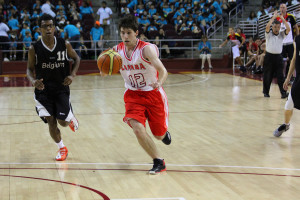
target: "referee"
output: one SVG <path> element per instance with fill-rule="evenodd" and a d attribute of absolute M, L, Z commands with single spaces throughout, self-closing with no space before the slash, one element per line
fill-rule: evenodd
<path fill-rule="evenodd" d="M 276 72 L 277 76 L 277 81 L 281 94 L 281 98 L 285 98 L 288 96 L 287 92 L 283 88 L 283 84 L 284 80 L 283 73 L 283 59 L 281 54 L 282 50 L 283 42 L 284 38 L 288 35 L 290 31 L 290 27 L 282 15 L 279 16 L 282 21 L 285 25 L 286 29 L 282 32 L 280 32 L 281 23 L 277 20 L 275 20 L 278 15 L 277 11 L 275 11 L 273 16 L 270 20 L 266 26 L 265 39 L 266 37 L 266 53 L 264 61 L 263 78 L 263 89 L 264 97 L 270 97 L 269 92 L 273 77 Z M 272 31 L 269 30 L 272 24 Z"/>

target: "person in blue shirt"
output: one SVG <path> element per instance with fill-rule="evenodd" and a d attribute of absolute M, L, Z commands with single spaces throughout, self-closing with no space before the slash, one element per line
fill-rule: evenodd
<path fill-rule="evenodd" d="M 172 12 L 173 12 L 172 8 L 168 6 L 167 2 L 166 4 L 165 2 L 162 7 L 163 7 L 163 14 L 166 18 L 168 14 Z"/>
<path fill-rule="evenodd" d="M 16 15 L 12 15 L 10 18 L 9 22 L 8 20 L 8 25 L 11 29 L 13 32 L 17 32 L 19 29 L 19 23 L 17 19 L 16 20 Z"/>
<path fill-rule="evenodd" d="M 133 0 L 126 6 L 131 9 L 136 9 L 136 7 L 138 4 L 138 0 Z"/>
<path fill-rule="evenodd" d="M 148 11 L 151 17 L 155 14 L 157 13 L 157 11 L 154 6 L 153 3 L 150 7 L 149 11 Z"/>
<path fill-rule="evenodd" d="M 103 45 L 103 39 L 104 31 L 102 27 L 100 27 L 100 22 L 98 21 L 96 21 L 94 26 L 91 30 L 90 32 L 91 48 L 99 47 L 100 49 Z M 96 43 L 97 45 L 97 46 L 95 45 Z"/>
<path fill-rule="evenodd" d="M 33 26 L 34 35 L 33 39 L 35 40 L 33 41 L 38 41 L 41 37 L 40 27 L 39 26 L 35 26 L 34 28 Z"/>
<path fill-rule="evenodd" d="M 31 18 L 33 20 L 35 20 L 39 18 L 40 16 L 39 10 L 34 10 L 32 15 Z"/>
<path fill-rule="evenodd" d="M 198 48 L 202 62 L 201 70 L 205 69 L 204 68 L 205 60 L 207 59 L 209 65 L 209 69 L 212 69 L 213 68 L 211 64 L 211 52 L 212 48 L 210 43 L 211 42 L 207 41 L 207 37 L 203 35 L 202 40 L 199 44 Z"/>
<path fill-rule="evenodd" d="M 138 23 L 143 25 L 145 27 L 149 25 L 150 24 L 150 20 L 146 18 L 148 17 L 145 15 L 142 16 L 142 17 L 138 19 Z"/>
<path fill-rule="evenodd" d="M 180 4 L 180 8 L 178 9 L 177 10 L 173 17 L 175 20 L 177 17 L 178 16 L 182 16 L 185 12 L 185 8 L 184 10 L 183 4 Z"/>
<path fill-rule="evenodd" d="M 191 27 L 194 22 L 192 17 L 191 15 L 188 19 L 188 21 L 186 23 L 188 27 Z"/>
<path fill-rule="evenodd" d="M 136 13 L 140 16 L 142 15 L 144 11 L 145 11 L 144 6 L 143 4 L 139 4 L 138 7 L 138 9 L 136 9 Z"/>
<path fill-rule="evenodd" d="M 148 26 L 147 31 L 147 32 L 154 31 L 158 31 L 157 27 L 152 23 Z"/>
<path fill-rule="evenodd" d="M 29 31 L 31 35 L 31 30 L 29 28 L 27 23 L 23 23 L 23 28 L 20 33 L 19 38 L 20 40 L 24 38 L 25 38 L 26 34 L 26 31 Z"/>
<path fill-rule="evenodd" d="M 16 60 L 16 52 L 17 46 L 16 35 L 14 34 L 9 34 L 10 44 L 10 60 Z"/>
<path fill-rule="evenodd" d="M 161 18 L 156 21 L 157 25 L 159 25 L 161 27 L 164 25 L 168 24 L 167 20 L 163 17 L 165 16 L 161 16 Z"/>
<path fill-rule="evenodd" d="M 75 50 L 79 56 L 80 58 L 80 53 L 79 49 L 80 45 L 80 33 L 78 29 L 75 25 L 71 24 L 67 24 L 69 25 L 66 25 L 64 29 L 65 35 L 65 39 L 67 39 L 68 38 L 71 44 L 71 45 Z"/>
<path fill-rule="evenodd" d="M 55 9 L 56 9 L 57 12 L 60 8 L 61 9 L 65 10 L 65 8 L 62 4 L 62 1 L 60 0 L 58 2 L 58 4 Z"/>
<path fill-rule="evenodd" d="M 89 6 L 87 2 L 83 1 L 82 6 L 80 6 L 79 10 L 80 8 L 80 14 L 82 15 L 89 14 L 93 14 L 93 9 Z"/>
<path fill-rule="evenodd" d="M 26 30 L 25 37 L 23 39 L 23 60 L 25 60 L 25 58 L 27 51 L 28 51 L 32 41 L 31 32 L 27 31 Z"/>

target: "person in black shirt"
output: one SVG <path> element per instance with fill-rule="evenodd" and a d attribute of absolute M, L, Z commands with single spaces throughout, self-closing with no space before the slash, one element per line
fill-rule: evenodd
<path fill-rule="evenodd" d="M 283 134 L 282 133 L 288 130 L 290 126 L 290 120 L 292 116 L 293 112 L 293 108 L 300 110 L 300 35 L 299 35 L 295 37 L 295 41 L 293 44 L 294 48 L 294 52 L 293 57 L 291 61 L 289 71 L 286 79 L 283 85 L 284 89 L 288 91 L 288 86 L 293 73 L 295 73 L 294 72 L 296 68 L 296 76 L 292 86 L 291 91 L 289 94 L 288 99 L 285 105 L 285 115 L 284 113 L 285 119 L 285 123 L 279 126 L 273 133 L 274 137 L 279 137 Z"/>
<path fill-rule="evenodd" d="M 55 159 L 58 161 L 62 161 L 66 159 L 68 154 L 67 148 L 65 147 L 61 138 L 61 132 L 57 125 L 57 123 L 64 127 L 68 126 L 74 131 L 78 129 L 78 122 L 73 113 L 70 101 L 70 91 L 69 86 L 75 77 L 79 67 L 80 59 L 70 44 L 70 43 L 61 38 L 57 38 L 54 36 L 55 26 L 53 17 L 47 14 L 45 14 L 39 18 L 39 25 L 41 29 L 42 38 L 34 44 L 30 46 L 28 55 L 27 72 L 27 77 L 35 88 L 35 94 L 36 110 L 38 114 L 49 127 L 49 131 L 52 138 L 57 144 L 59 148 L 58 154 Z M 70 68 L 68 58 L 73 58 L 74 63 L 71 71 Z"/>

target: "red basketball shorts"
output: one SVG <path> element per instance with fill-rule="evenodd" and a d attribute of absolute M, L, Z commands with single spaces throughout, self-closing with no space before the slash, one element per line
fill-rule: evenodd
<path fill-rule="evenodd" d="M 135 119 L 146 127 L 146 121 L 148 118 L 148 123 L 153 135 L 158 136 L 163 136 L 168 128 L 168 104 L 167 97 L 162 87 L 158 90 L 146 91 L 135 91 L 127 89 L 124 94 L 125 110 L 126 108 L 125 115 L 123 121 L 130 126 L 129 119 Z"/>

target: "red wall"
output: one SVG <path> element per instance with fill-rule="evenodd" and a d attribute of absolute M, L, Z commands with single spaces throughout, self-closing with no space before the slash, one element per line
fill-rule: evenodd
<path fill-rule="evenodd" d="M 162 61 L 166 68 L 169 72 L 191 71 L 196 71 L 200 70 L 201 66 L 201 60 L 199 59 L 162 59 Z M 3 75 L 10 74 L 26 74 L 27 62 L 23 61 L 11 61 L 9 62 L 2 62 L 2 73 Z M 80 67 L 78 73 L 79 74 L 97 73 L 99 72 L 97 68 L 96 61 L 92 60 L 82 60 L 80 64 Z M 212 61 L 212 65 L 214 68 L 230 68 L 232 64 L 232 58 L 226 55 L 221 59 L 213 59 Z M 207 66 L 207 61 L 206 63 L 206 68 Z M 0 62 L 0 67 L 1 67 L 1 63 Z"/>

